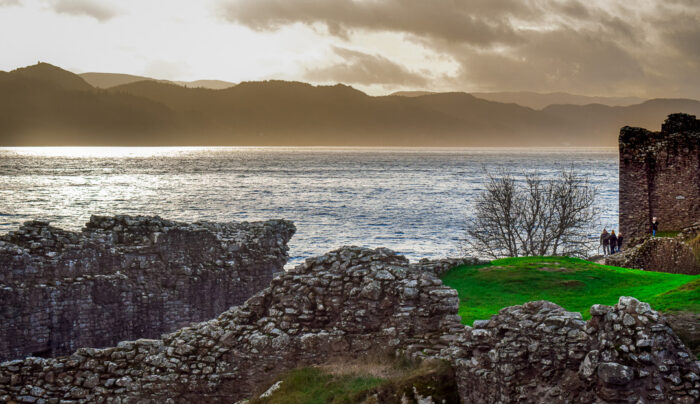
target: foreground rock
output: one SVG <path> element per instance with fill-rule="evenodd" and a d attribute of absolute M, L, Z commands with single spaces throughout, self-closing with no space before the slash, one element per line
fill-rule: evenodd
<path fill-rule="evenodd" d="M 268 285 L 274 272 L 281 271 L 287 259 L 287 243 L 295 231 L 293 223 L 281 220 L 255 223 L 179 223 L 155 217 L 135 217 L 125 216 L 105 217 L 93 216 L 81 232 L 64 231 L 41 221 L 27 222 L 18 230 L 0 237 L 0 361 L 32 355 L 49 357 L 73 352 L 79 347 L 102 347 L 116 345 L 119 341 L 141 338 L 155 338 L 193 322 L 209 319 L 242 302 Z"/>
<path fill-rule="evenodd" d="M 296 367 L 327 362 L 331 358 L 360 357 L 380 351 L 398 352 L 415 358 L 444 358 L 455 368 L 461 401 L 469 403 L 500 402 L 607 402 L 618 399 L 627 402 L 695 402 L 700 396 L 700 367 L 659 314 L 632 298 L 622 298 L 615 307 L 593 306 L 593 319 L 585 323 L 577 313 L 569 313 L 549 302 L 537 302 L 506 308 L 490 320 L 475 322 L 474 328 L 462 326 L 458 314 L 459 300 L 456 291 L 443 285 L 435 275 L 384 249 L 344 248 L 313 259 L 273 279 L 271 286 L 215 319 L 164 336 L 163 340 L 140 340 L 105 349 L 81 349 L 71 356 L 52 359 L 29 358 L 0 365 L 0 400 L 31 401 L 64 399 L 76 402 L 233 402 L 250 396 L 257 386 L 273 381 L 281 372 Z"/>

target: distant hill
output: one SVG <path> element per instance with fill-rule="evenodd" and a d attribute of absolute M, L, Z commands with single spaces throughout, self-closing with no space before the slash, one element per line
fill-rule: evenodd
<path fill-rule="evenodd" d="M 89 72 L 79 74 L 87 83 L 96 88 L 106 89 L 112 87 L 131 83 L 144 80 L 156 80 L 148 77 L 116 73 L 109 73 Z"/>
<path fill-rule="evenodd" d="M 198 80 L 194 81 L 174 81 L 174 83 L 187 87 L 196 88 L 219 89 L 223 89 L 231 87 L 236 85 L 236 83 L 226 81 L 218 80 Z"/>
<path fill-rule="evenodd" d="M 393 96 L 414 97 L 426 95 L 435 94 L 435 92 L 425 91 L 399 91 L 389 94 Z"/>
<path fill-rule="evenodd" d="M 700 102 L 695 100 L 657 99 L 629 106 L 583 105 L 551 105 L 541 110 L 482 99 L 466 93 L 432 93 L 414 96 L 371 96 L 346 85 L 314 86 L 306 83 L 279 81 L 246 82 L 223 89 L 191 88 L 167 82 L 140 80 L 103 89 L 93 88 L 81 77 L 51 65 L 42 64 L 0 74 L 0 145 L 263 145 L 392 146 L 616 146 L 620 126 L 628 125 L 657 128 L 669 112 L 684 112 L 700 115 Z"/>
<path fill-rule="evenodd" d="M 15 69 L 9 73 L 12 77 L 25 79 L 27 81 L 31 81 L 44 84 L 48 86 L 55 86 L 65 90 L 85 91 L 89 91 L 94 88 L 83 79 L 83 78 L 65 70 L 56 67 L 47 63 L 39 63 L 32 66 Z"/>
<path fill-rule="evenodd" d="M 105 73 L 90 72 L 78 74 L 88 83 L 95 88 L 105 89 L 140 81 L 154 81 L 172 83 L 187 87 L 198 87 L 212 89 L 223 89 L 236 85 L 234 83 L 218 80 L 200 80 L 188 82 L 186 81 L 174 81 L 162 80 L 141 76 L 116 73 Z"/>
<path fill-rule="evenodd" d="M 0 75 L 0 145 L 6 146 L 23 145 L 31 146 L 50 145 L 117 145 L 166 144 L 176 139 L 172 136 L 162 137 L 168 132 L 172 133 L 182 125 L 175 114 L 165 106 L 147 99 L 125 94 L 110 94 L 93 88 L 78 76 L 50 65 L 40 64 Z"/>
<path fill-rule="evenodd" d="M 552 93 L 518 92 L 476 92 L 471 94 L 479 98 L 504 103 L 514 103 L 535 109 L 542 109 L 550 105 L 561 104 L 583 105 L 592 104 L 600 104 L 610 106 L 627 106 L 640 103 L 645 101 L 645 99 L 634 97 L 597 97 L 572 94 L 560 92 Z"/>

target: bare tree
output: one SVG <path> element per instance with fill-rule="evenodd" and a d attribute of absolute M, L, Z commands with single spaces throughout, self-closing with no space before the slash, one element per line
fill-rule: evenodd
<path fill-rule="evenodd" d="M 463 241 L 463 248 L 467 254 L 496 258 L 507 257 L 555 255 L 585 256 L 592 249 L 594 241 L 587 236 L 598 214 L 594 205 L 598 190 L 590 182 L 587 176 L 578 175 L 572 167 L 561 171 L 556 179 L 544 179 L 540 174 L 526 174 L 521 182 L 510 174 L 502 173 L 497 176 L 488 175 L 489 180 L 484 191 L 472 202 L 473 216 L 467 219 L 466 237 Z"/>

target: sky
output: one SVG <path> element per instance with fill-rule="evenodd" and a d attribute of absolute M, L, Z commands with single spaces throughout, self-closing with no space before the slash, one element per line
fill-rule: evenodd
<path fill-rule="evenodd" d="M 700 0 L 689 0 L 455 0 L 0 0 L 0 70 L 9 70 L 43 61 L 77 72 L 118 72 L 171 80 L 219 79 L 234 82 L 274 79 L 295 80 L 321 84 L 344 83 L 374 95 L 403 90 L 454 91 L 506 91 L 567 92 L 587 95 L 655 97 L 680 97 L 700 99 Z"/>

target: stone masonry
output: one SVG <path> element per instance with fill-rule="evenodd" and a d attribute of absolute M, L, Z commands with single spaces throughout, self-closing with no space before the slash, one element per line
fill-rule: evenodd
<path fill-rule="evenodd" d="M 232 402 L 250 396 L 258 385 L 275 377 L 287 369 L 322 362 L 334 356 L 358 355 L 379 350 L 409 349 L 425 355 L 438 353 L 441 346 L 438 338 L 445 332 L 459 332 L 463 327 L 457 314 L 458 300 L 456 291 L 443 285 L 433 274 L 410 268 L 405 258 L 385 249 L 344 248 L 313 259 L 273 279 L 269 287 L 254 296 L 240 306 L 230 309 L 217 318 L 164 336 L 162 340 L 142 340 L 120 343 L 116 348 L 96 349 L 79 349 L 74 355 L 52 359 L 29 358 L 0 364 L 0 400 L 30 401 L 71 400 L 78 402 Z"/>
<path fill-rule="evenodd" d="M 700 122 L 693 115 L 679 114 L 670 114 L 659 132 L 652 132 L 643 128 L 623 127 L 620 132 L 619 141 L 619 213 L 620 229 L 628 245 L 634 239 L 651 234 L 651 218 L 656 216 L 660 224 L 660 231 L 677 231 L 700 220 Z"/>
<path fill-rule="evenodd" d="M 81 232 L 64 231 L 41 221 L 27 222 L 16 231 L 0 237 L 0 360 L 20 358 L 29 355 L 49 357 L 71 353 L 80 347 L 103 347 L 115 345 L 120 341 L 141 338 L 154 338 L 194 322 L 212 318 L 268 286 L 273 274 L 282 270 L 287 258 L 287 243 L 295 231 L 293 223 L 280 220 L 251 223 L 179 223 L 155 217 L 93 216 Z"/>
<path fill-rule="evenodd" d="M 610 255 L 605 257 L 605 264 L 615 266 L 661 272 L 687 274 L 693 275 L 700 274 L 700 265 L 692 248 L 679 238 L 659 237 L 643 239 L 640 244 L 627 248 L 623 252 Z"/>
<path fill-rule="evenodd" d="M 647 304 L 630 297 L 621 297 L 616 306 L 595 305 L 590 308 L 592 319 L 587 322 L 582 320 L 580 313 L 571 313 L 550 302 L 538 301 L 502 309 L 499 314 L 486 321 L 476 321 L 473 328 L 468 327 L 453 346 L 444 352 L 455 364 L 461 400 L 466 403 L 548 403 L 552 404 L 581 403 L 697 403 L 700 398 L 700 364 L 672 331 L 663 317 Z"/>
<path fill-rule="evenodd" d="M 431 273 L 386 249 L 371 250 L 354 247 L 346 247 L 312 259 L 274 278 L 269 287 L 217 318 L 164 335 L 162 339 L 123 342 L 112 348 L 99 349 L 83 348 L 71 355 L 52 359 L 30 358 L 0 364 L 0 401 L 49 403 L 106 402 L 120 403 L 233 402 L 250 396 L 259 385 L 272 381 L 287 369 L 324 362 L 332 358 L 358 357 L 379 351 L 401 353 L 411 357 L 447 359 L 457 370 L 459 392 L 464 403 L 503 402 L 573 402 L 694 403 L 700 396 L 700 366 L 658 313 L 645 304 L 631 298 L 621 298 L 616 307 L 592 306 L 592 319 L 585 323 L 579 313 L 569 313 L 549 302 L 534 302 L 507 308 L 489 320 L 475 322 L 473 328 L 460 324 L 458 294 Z"/>

